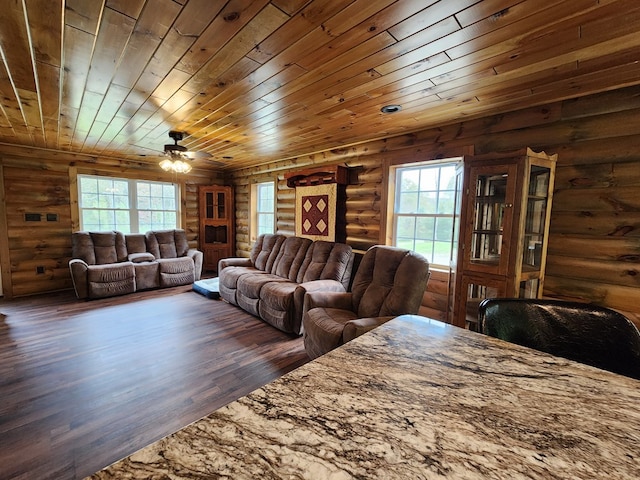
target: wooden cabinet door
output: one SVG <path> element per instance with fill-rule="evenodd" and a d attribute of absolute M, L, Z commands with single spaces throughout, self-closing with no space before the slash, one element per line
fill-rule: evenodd
<path fill-rule="evenodd" d="M 464 249 L 462 269 L 465 270 L 500 275 L 506 275 L 509 267 L 509 254 L 512 247 L 510 239 L 514 219 L 516 188 L 517 164 L 512 164 L 481 166 L 472 165 L 468 170 L 468 180 L 466 192 L 464 218 Z"/>

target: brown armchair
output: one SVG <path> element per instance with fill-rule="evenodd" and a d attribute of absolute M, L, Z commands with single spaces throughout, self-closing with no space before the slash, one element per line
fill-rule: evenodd
<path fill-rule="evenodd" d="M 365 253 L 359 266 L 350 292 L 312 292 L 306 294 L 303 312 L 303 332 L 305 348 L 309 357 L 315 358 L 400 315 L 407 314 L 416 314 L 419 310 L 429 276 L 429 263 L 423 256 L 412 251 L 395 247 L 377 245 L 372 247 Z"/>

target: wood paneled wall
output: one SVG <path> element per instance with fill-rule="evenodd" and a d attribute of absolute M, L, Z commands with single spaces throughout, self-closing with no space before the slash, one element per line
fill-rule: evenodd
<path fill-rule="evenodd" d="M 640 282 L 640 88 L 636 86 L 427 130 L 399 136 L 229 172 L 226 182 L 214 171 L 193 172 L 184 180 L 186 227 L 193 245 L 197 243 L 198 219 L 197 184 L 232 183 L 235 187 L 237 254 L 247 256 L 250 250 L 249 227 L 249 194 L 251 182 L 277 178 L 277 228 L 280 233 L 294 234 L 294 191 L 285 186 L 284 173 L 314 165 L 337 163 L 352 167 L 357 180 L 347 188 L 347 242 L 360 251 L 384 240 L 384 220 L 386 216 L 387 175 L 389 165 L 461 155 L 470 147 L 477 153 L 511 150 L 527 146 L 559 155 L 544 296 L 590 301 L 620 310 L 636 319 L 640 318 L 640 305 L 634 300 L 638 297 Z M 22 295 L 71 288 L 67 264 L 70 253 L 70 234 L 73 229 L 70 169 L 105 174 L 163 180 L 169 179 L 155 165 L 91 157 L 69 153 L 0 145 L 0 192 L 3 196 L 0 224 L 4 232 L 0 237 L 0 261 L 5 295 Z M 421 313 L 444 319 L 450 282 L 446 273 L 433 272 Z M 46 218 L 37 224 L 24 221 L 24 213 L 43 213 Z M 56 213 L 59 220 L 47 222 L 45 213 Z M 36 266 L 45 266 L 45 274 L 36 274 Z"/>
<path fill-rule="evenodd" d="M 71 232 L 77 229 L 77 195 L 73 190 L 76 186 L 76 173 L 81 173 L 180 183 L 182 190 L 182 219 L 191 245 L 197 247 L 199 221 L 197 188 L 201 184 L 223 183 L 220 174 L 210 171 L 193 171 L 186 177 L 178 177 L 162 172 L 157 165 L 148 163 L 136 163 L 107 158 L 98 158 L 41 149 L 20 148 L 0 145 L 0 180 L 4 194 L 4 201 L 0 207 L 0 223 L 4 227 L 0 233 L 0 263 L 2 267 L 3 293 L 7 298 L 72 288 L 68 265 L 71 254 Z M 42 214 L 41 221 L 25 221 L 25 213 Z M 57 214 L 57 220 L 47 220 L 47 214 Z M 37 273 L 37 267 L 44 267 L 44 273 Z"/>
<path fill-rule="evenodd" d="M 559 155 L 544 296 L 593 302 L 623 311 L 637 321 L 640 316 L 640 305 L 637 301 L 640 291 L 640 88 L 636 86 L 455 124 L 302 157 L 286 159 L 261 166 L 231 171 L 231 180 L 236 189 L 237 250 L 240 255 L 248 255 L 250 248 L 248 233 L 249 210 L 248 198 L 250 182 L 254 179 L 278 178 L 277 228 L 280 233 L 294 234 L 294 191 L 285 186 L 284 173 L 313 165 L 337 163 L 352 167 L 357 171 L 357 181 L 347 189 L 347 243 L 362 251 L 375 243 L 384 243 L 384 225 L 388 167 L 393 164 L 462 155 L 468 147 L 479 153 L 515 150 L 525 146 Z M 436 272 L 430 280 L 423 311 L 437 318 L 445 318 L 449 285 L 448 274 Z"/>

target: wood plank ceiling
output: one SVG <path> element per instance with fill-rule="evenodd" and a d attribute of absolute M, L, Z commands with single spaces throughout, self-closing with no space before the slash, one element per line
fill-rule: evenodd
<path fill-rule="evenodd" d="M 0 96 L 0 143 L 21 145 L 156 162 L 171 129 L 188 132 L 181 144 L 192 150 L 211 152 L 210 165 L 231 168 L 244 167 L 482 116 L 640 83 L 640 2 L 633 0 L 193 0 L 0 0 Z M 402 111 L 384 115 L 379 109 L 387 104 L 402 104 Z"/>

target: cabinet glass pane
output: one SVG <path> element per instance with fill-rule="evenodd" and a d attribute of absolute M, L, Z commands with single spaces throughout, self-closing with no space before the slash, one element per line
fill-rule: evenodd
<path fill-rule="evenodd" d="M 501 256 L 506 187 L 508 177 L 506 171 L 503 173 L 477 176 L 476 184 L 475 213 L 472 235 L 470 258 L 471 263 L 479 263 L 498 264 Z"/>
<path fill-rule="evenodd" d="M 217 193 L 217 218 L 222 219 L 226 218 L 225 200 L 225 196 L 224 192 L 221 192 Z"/>
<path fill-rule="evenodd" d="M 213 200 L 213 193 L 211 192 L 206 192 L 205 195 L 205 212 L 206 218 L 212 219 L 214 215 Z"/>
<path fill-rule="evenodd" d="M 519 298 L 538 298 L 539 286 L 540 282 L 539 279 L 532 279 L 520 282 L 519 291 L 519 295 L 518 293 Z"/>
<path fill-rule="evenodd" d="M 542 248 L 547 207 L 547 202 L 550 173 L 550 169 L 538 166 L 532 166 L 530 170 L 528 196 L 526 201 L 526 205 L 523 253 L 523 271 L 538 271 L 541 267 Z"/>
<path fill-rule="evenodd" d="M 465 314 L 466 326 L 471 330 L 477 331 L 478 323 L 478 311 L 479 303 L 486 298 L 496 298 L 504 296 L 504 294 L 500 288 L 470 283 L 467 288 L 465 306 Z"/>

